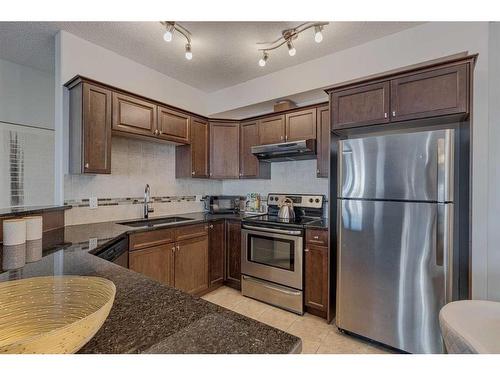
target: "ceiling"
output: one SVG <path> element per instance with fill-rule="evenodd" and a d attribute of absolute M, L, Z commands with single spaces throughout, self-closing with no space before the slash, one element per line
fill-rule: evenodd
<path fill-rule="evenodd" d="M 300 22 L 181 22 L 192 34 L 193 59 L 189 61 L 184 58 L 184 41 L 177 33 L 171 43 L 165 43 L 162 37 L 164 30 L 160 22 L 0 22 L 0 58 L 46 71 L 52 71 L 54 67 L 54 37 L 59 30 L 64 30 L 158 71 L 205 92 L 211 92 L 256 78 L 276 71 L 380 38 L 420 24 L 415 22 L 330 22 L 323 31 L 323 42 L 318 44 L 313 41 L 313 30 L 307 30 L 294 42 L 297 52 L 294 57 L 290 57 L 285 46 L 270 52 L 268 64 L 263 68 L 257 65 L 261 56 L 255 43 L 275 40 L 280 36 L 282 30 L 296 26 Z"/>

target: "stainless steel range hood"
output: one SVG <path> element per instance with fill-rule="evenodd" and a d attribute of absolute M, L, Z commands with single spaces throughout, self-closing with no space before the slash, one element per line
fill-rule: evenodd
<path fill-rule="evenodd" d="M 278 162 L 295 160 L 314 159 L 316 158 L 316 140 L 312 139 L 308 139 L 306 140 L 302 140 L 291 142 L 272 144 L 255 146 L 251 147 L 251 153 L 260 160 L 268 162 Z"/>

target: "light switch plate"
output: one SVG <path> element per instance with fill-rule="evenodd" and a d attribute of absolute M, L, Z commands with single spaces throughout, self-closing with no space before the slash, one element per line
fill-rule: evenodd
<path fill-rule="evenodd" d="M 89 200 L 89 208 L 92 209 L 96 209 L 98 206 L 98 202 L 97 197 L 90 197 Z"/>
<path fill-rule="evenodd" d="M 97 238 L 90 238 L 89 241 L 89 250 L 92 250 L 96 248 L 97 246 Z"/>

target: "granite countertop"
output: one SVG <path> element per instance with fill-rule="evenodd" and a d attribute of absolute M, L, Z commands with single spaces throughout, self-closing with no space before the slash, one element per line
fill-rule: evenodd
<path fill-rule="evenodd" d="M 0 208 L 0 218 L 3 217 L 23 215 L 38 214 L 44 212 L 56 211 L 69 209 L 72 207 L 68 205 L 60 206 L 50 205 L 48 206 L 26 206 L 16 207 L 4 208 Z"/>
<path fill-rule="evenodd" d="M 113 307 L 103 326 L 91 340 L 78 353 L 295 353 L 301 353 L 301 342 L 299 338 L 173 288 L 159 283 L 145 276 L 99 258 L 89 253 L 88 242 L 90 238 L 98 238 L 98 248 L 118 237 L 132 232 L 165 228 L 133 228 L 110 222 L 94 224 L 70 226 L 44 235 L 44 256 L 40 261 L 26 264 L 23 268 L 0 273 L 0 281 L 51 275 L 84 275 L 105 277 L 115 283 L 117 291 Z M 167 227 L 224 219 L 241 219 L 242 215 L 212 215 L 201 213 L 175 215 L 194 219 Z"/>

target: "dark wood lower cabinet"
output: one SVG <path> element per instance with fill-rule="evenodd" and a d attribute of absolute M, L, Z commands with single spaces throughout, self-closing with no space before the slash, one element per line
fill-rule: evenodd
<path fill-rule="evenodd" d="M 215 222 L 209 224 L 209 288 L 223 283 L 224 277 L 224 261 L 225 239 L 225 223 L 223 220 Z"/>
<path fill-rule="evenodd" d="M 227 285 L 237 289 L 241 289 L 241 221 L 227 221 L 227 229 L 226 268 L 225 281 Z"/>
<path fill-rule="evenodd" d="M 155 246 L 139 250 L 129 252 L 129 268 L 134 271 L 138 272 L 167 285 L 172 285 L 172 258 L 173 254 L 172 249 L 175 244 L 167 244 L 163 245 Z"/>
<path fill-rule="evenodd" d="M 326 316 L 328 301 L 328 248 L 326 247 L 308 244 L 305 250 L 305 306 L 324 313 L 325 318 Z"/>
<path fill-rule="evenodd" d="M 174 260 L 174 287 L 191 294 L 200 294 L 208 289 L 208 236 L 204 236 L 178 242 L 176 244 Z"/>

